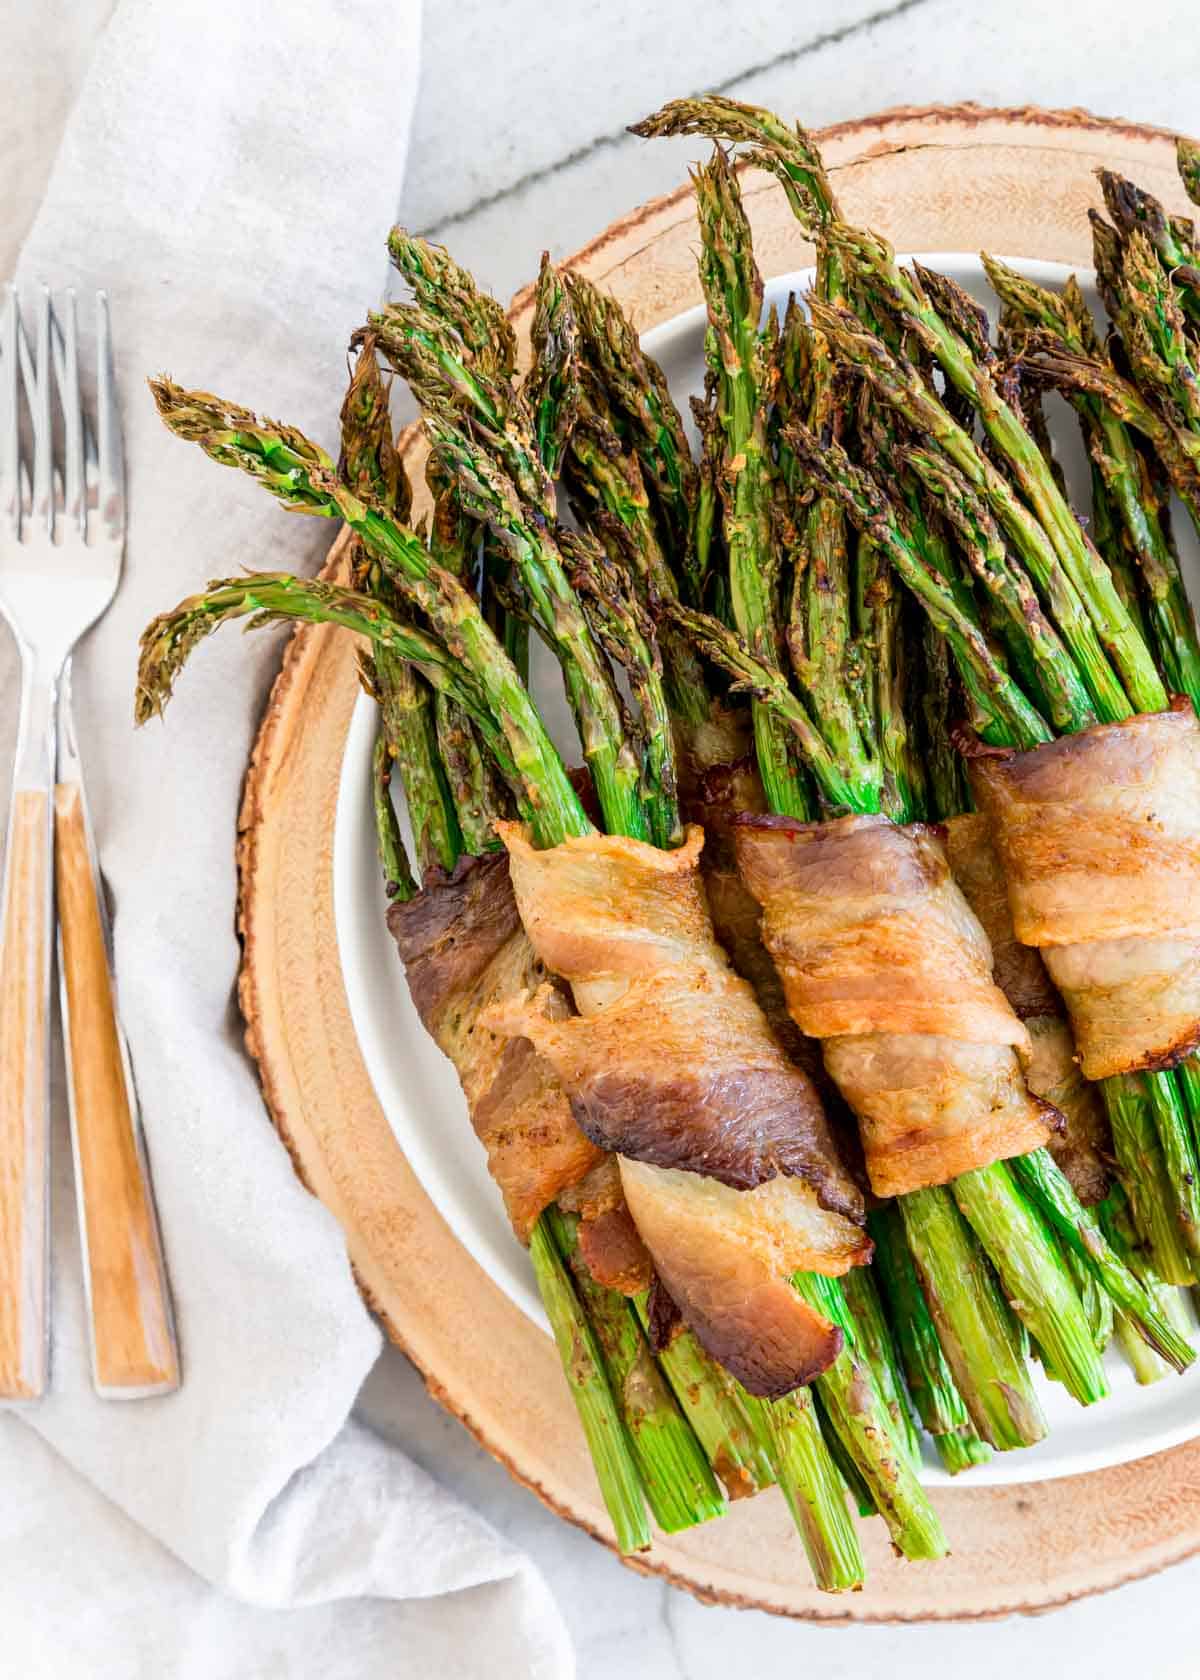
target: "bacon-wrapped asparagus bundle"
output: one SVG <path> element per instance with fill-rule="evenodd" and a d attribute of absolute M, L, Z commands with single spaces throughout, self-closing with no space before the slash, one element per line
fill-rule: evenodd
<path fill-rule="evenodd" d="M 861 1195 L 841 1166 L 815 1089 L 771 1035 L 749 985 L 734 974 L 712 931 L 698 874 L 702 831 L 693 827 L 684 846 L 669 854 L 616 836 L 571 840 L 539 852 L 515 825 L 501 825 L 523 921 L 545 966 L 569 980 L 581 1015 L 563 1018 L 544 989 L 532 1008 L 513 1017 L 569 1089 L 576 1119 L 593 1141 L 618 1154 L 626 1197 L 659 1273 L 684 1317 L 712 1353 L 755 1394 L 781 1394 L 820 1373 L 835 1357 L 841 1339 L 814 1315 L 808 1343 L 797 1334 L 796 1296 L 787 1279 L 798 1269 L 837 1275 L 868 1255 Z M 715 1245 L 733 1228 L 739 1235 L 719 1269 L 710 1263 Z"/>

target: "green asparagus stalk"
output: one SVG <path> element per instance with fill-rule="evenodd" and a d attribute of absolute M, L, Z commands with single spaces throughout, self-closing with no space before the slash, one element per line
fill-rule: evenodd
<path fill-rule="evenodd" d="M 1100 1218 L 1080 1204 L 1069 1183 L 1047 1150 L 1038 1150 L 1010 1164 L 1040 1209 L 1046 1213 L 1063 1243 L 1102 1283 L 1106 1295 L 1124 1315 L 1146 1344 L 1177 1370 L 1186 1369 L 1195 1359 L 1194 1351 L 1163 1317 L 1158 1303 L 1107 1240 Z"/>
<path fill-rule="evenodd" d="M 1193 320 L 1200 320 L 1200 277 L 1195 268 L 1197 257 L 1194 232 L 1189 223 L 1186 234 L 1178 219 L 1168 217 L 1159 201 L 1124 177 L 1113 171 L 1101 168 L 1097 173 L 1110 219 L 1127 238 L 1139 230 L 1152 246 L 1165 272 L 1171 275 L 1177 286 L 1181 305 Z"/>
<path fill-rule="evenodd" d="M 1132 710 L 1155 711 L 1165 706 L 1165 695 L 1157 673 L 1113 585 L 1110 574 L 1088 540 L 1018 413 L 1005 401 L 991 369 L 975 355 L 966 340 L 945 321 L 925 295 L 918 280 L 900 269 L 888 244 L 876 236 L 840 224 L 828 234 L 837 240 L 870 292 L 877 292 L 898 312 L 938 362 L 947 379 L 975 408 L 994 449 L 1007 465 L 1048 539 L 1063 575 L 1073 585 L 1129 699 L 1105 687 L 1096 698 L 1106 715 L 1125 716 Z"/>
<path fill-rule="evenodd" d="M 1179 136 L 1176 143 L 1177 153 L 1177 166 L 1181 181 L 1190 200 L 1194 203 L 1200 204 L 1200 145 L 1185 137 Z"/>
<path fill-rule="evenodd" d="M 956 1203 L 957 1184 L 949 1197 L 937 1189 L 914 1191 L 895 1203 L 902 1218 L 907 1245 L 946 1359 L 978 1436 L 1000 1452 L 1033 1444 L 1045 1436 L 1046 1425 L 1020 1349 L 1012 1335 L 1007 1306 L 990 1272 L 977 1263 L 971 1240 L 971 1229 Z"/>
<path fill-rule="evenodd" d="M 1004 1272 L 1022 1278 L 1021 1314 L 1040 1339 L 1064 1350 L 1068 1380 L 1077 1396 L 1090 1398 L 1102 1391 L 1102 1380 L 1083 1314 L 1059 1255 L 1003 1169 L 982 1169 L 965 1189 L 978 1235 Z M 761 306 L 761 283 L 750 249 L 749 230 L 732 173 L 719 150 L 712 164 L 695 175 L 702 239 L 701 272 L 709 310 L 710 330 L 722 346 L 720 361 L 727 369 L 731 363 L 729 322 L 753 323 L 753 346 L 762 350 L 756 326 Z M 774 736 L 782 724 L 794 727 L 802 740 L 816 732 L 820 749 L 810 756 L 810 768 L 833 808 L 872 809 L 878 792 L 865 784 L 859 765 L 837 762 L 800 704 L 792 699 L 785 680 L 762 654 L 763 639 L 748 638 L 744 596 L 739 607 L 735 528 L 729 534 L 732 594 L 742 641 L 714 623 L 700 624 L 700 615 L 690 614 L 689 625 L 724 653 L 738 678 L 750 688 L 761 710 L 779 711 Z M 813 456 L 845 462 L 844 453 L 828 437 L 817 441 L 801 427 L 783 427 L 783 439 L 805 466 Z M 978 645 L 981 639 L 941 579 L 921 573 L 929 588 L 947 597 L 956 632 Z M 770 808 L 797 816 L 807 812 L 780 801 L 761 734 L 758 738 L 760 766 Z M 1007 1252 L 1014 1240 L 1024 1241 L 1038 1256 L 1048 1281 L 1041 1291 L 1028 1286 L 1026 1255 Z M 772 580 L 760 551 L 753 558 L 756 585 L 760 590 Z M 762 384 L 755 384 L 740 400 L 763 402 Z M 838 312 L 813 303 L 819 326 Z M 1020 1369 L 1020 1359 L 1010 1341 L 1003 1354 Z M 1070 1321 L 1065 1330 L 1050 1320 L 1065 1310 Z M 875 542 L 883 541 L 886 534 L 872 525 L 866 534 Z M 828 489 L 828 474 L 813 473 L 819 489 Z M 901 736 L 905 726 L 898 708 L 892 726 Z M 971 1352 L 986 1352 L 982 1337 Z M 758 432 L 765 435 L 765 419 L 757 421 Z M 761 627 L 750 621 L 751 638 Z"/>
<path fill-rule="evenodd" d="M 384 876 L 385 893 L 389 901 L 405 902 L 413 898 L 419 890 L 403 842 L 391 792 L 391 776 L 393 757 L 385 728 L 381 725 L 377 731 L 373 755 L 373 806 L 378 850 Z"/>
<path fill-rule="evenodd" d="M 480 729 L 507 780 L 516 788 L 536 845 L 547 846 L 592 829 L 534 708 L 471 595 L 431 559 L 418 538 L 345 489 L 324 454 L 291 428 L 259 424 L 249 412 L 161 383 L 157 393 L 166 422 L 225 464 L 247 471 L 293 509 L 330 517 L 342 514 L 386 568 L 407 601 L 420 607 L 436 634 L 402 622 L 376 600 L 332 585 L 261 576 L 226 583 L 155 621 L 146 634 L 139 674 L 138 712 L 143 717 L 163 708 L 181 664 L 200 639 L 230 617 L 251 615 L 255 624 L 277 616 L 339 623 L 410 660 L 434 686 L 453 695 Z M 531 1250 L 561 1354 L 573 1362 L 568 1371 L 622 1546 L 645 1545 L 644 1520 L 633 1511 L 636 1476 L 603 1373 L 603 1359 L 589 1325 L 570 1309 L 578 1300 L 545 1227 L 538 1225 Z M 890 1464 L 889 1419 L 861 1370 L 836 1373 L 832 1386 L 851 1389 L 865 1457 Z M 929 1551 L 938 1527 L 916 1481 L 902 1481 L 893 1488 L 890 1509 L 901 1543 Z M 482 503 L 491 465 L 467 438 L 448 432 L 450 469 Z M 499 525 L 494 504 L 485 507 Z"/>
<path fill-rule="evenodd" d="M 1046 1239 L 1045 1229 L 1035 1208 L 1014 1190 L 1007 1162 L 961 1174 L 952 1187 L 959 1208 L 993 1255 L 1007 1299 L 1045 1354 L 1049 1368 L 1081 1404 L 1088 1405 L 1108 1395 L 1107 1379 L 1067 1268 Z M 995 1241 L 997 1227 L 1008 1230 L 1008 1241 Z M 1053 1254 L 1054 1263 L 1046 1264 L 1047 1254 Z"/>
<path fill-rule="evenodd" d="M 1194 1257 L 1200 1254 L 1200 1173 L 1190 1121 L 1174 1077 L 1171 1073 L 1152 1072 L 1143 1076 L 1159 1139 L 1168 1180 L 1174 1194 L 1176 1222 L 1186 1250 Z"/>
<path fill-rule="evenodd" d="M 800 1388 L 782 1399 L 769 1402 L 746 1396 L 747 1407 L 773 1465 L 775 1476 L 802 1539 L 818 1589 L 832 1592 L 861 1589 L 865 1579 L 865 1566 L 854 1525 L 846 1509 L 845 1486 L 821 1429 L 814 1398 L 808 1388 Z"/>
<path fill-rule="evenodd" d="M 881 1291 L 891 1310 L 890 1316 L 909 1395 L 945 1467 L 954 1475 L 990 1459 L 988 1445 L 977 1435 L 946 1358 L 909 1249 L 903 1213 L 895 1202 L 878 1207 L 869 1217 L 869 1227 L 876 1245 L 875 1262 Z"/>
<path fill-rule="evenodd" d="M 497 797 L 490 766 L 484 757 L 468 714 L 443 692 L 433 699 L 438 754 L 448 782 L 451 801 L 461 836 L 460 851 L 472 856 L 477 856 L 498 846 L 493 826 L 496 814 Z M 411 781 L 411 773 L 405 773 L 406 793 Z"/>
<path fill-rule="evenodd" d="M 569 1272 L 543 1216 L 532 1232 L 529 1251 L 543 1302 L 590 1451 L 621 1553 L 628 1554 L 649 1549 L 651 1537 L 646 1518 L 642 1487 L 630 1440 L 605 1373 L 603 1353 L 573 1286 Z"/>
<path fill-rule="evenodd" d="M 871 1270 L 867 1268 L 855 1268 L 843 1278 L 842 1287 L 848 1309 L 852 1315 L 862 1356 L 871 1369 L 883 1402 L 893 1422 L 893 1438 L 905 1448 L 914 1466 L 919 1468 L 920 1460 L 919 1438 L 908 1403 L 896 1348 Z"/>
<path fill-rule="evenodd" d="M 1022 354 L 1023 365 L 1037 376 L 1070 394 L 1090 395 L 1099 401 L 1112 415 L 1146 439 L 1194 523 L 1200 530 L 1200 436 L 1176 426 L 1155 407 L 1133 382 L 1123 377 L 1109 361 L 1066 347 L 1055 334 L 1040 330 L 1031 333 Z"/>
<path fill-rule="evenodd" d="M 462 837 L 445 789 L 435 736 L 433 695 L 419 674 L 387 647 L 378 644 L 372 654 L 364 656 L 364 674 L 382 709 L 384 729 L 393 752 L 404 761 L 407 794 L 419 868 L 423 874 L 435 865 L 451 870 L 461 849 Z M 411 486 L 393 442 L 388 389 L 380 373 L 373 342 L 363 343 L 340 411 L 341 449 L 337 472 L 348 489 L 369 496 L 400 521 L 406 520 L 411 509 Z M 387 605 L 395 599 L 392 584 L 359 542 L 356 546 L 350 572 L 355 585 Z"/>
<path fill-rule="evenodd" d="M 1061 564 L 1052 543 L 1015 488 L 953 417 L 912 364 L 902 364 L 878 337 L 870 333 L 849 313 L 814 305 L 814 313 L 839 354 L 860 369 L 879 399 L 892 407 L 925 441 L 925 446 L 942 452 L 978 493 L 1004 529 L 1044 599 L 1098 713 L 1108 718 L 1129 715 L 1130 707 L 1113 673 L 1077 586 Z M 1028 447 L 1041 459 L 1033 440 Z"/>
<path fill-rule="evenodd" d="M 842 1328 L 844 1349 L 829 1370 L 817 1379 L 818 1390 L 846 1450 L 863 1478 L 896 1546 L 907 1559 L 931 1558 L 944 1556 L 947 1548 L 941 1525 L 924 1496 L 906 1448 L 891 1437 L 890 1418 L 871 1369 L 860 1348 L 855 1323 L 843 1295 L 833 1280 L 814 1274 L 797 1274 L 792 1282 L 809 1304 Z"/>
<path fill-rule="evenodd" d="M 750 1403 L 764 1405 L 744 1393 L 730 1376 L 708 1356 L 691 1332 L 681 1326 L 658 1354 L 658 1362 L 730 1502 L 750 1496 L 774 1483 L 775 1475 L 770 1454 L 751 1415 Z M 649 1333 L 648 1298 L 643 1294 L 632 1302 L 644 1332 Z"/>
<path fill-rule="evenodd" d="M 853 521 L 882 548 L 896 573 L 920 600 L 935 629 L 945 638 L 958 663 L 974 712 L 974 719 L 983 738 L 993 742 L 1015 737 L 1026 747 L 1052 738 L 1047 725 L 996 657 L 980 629 L 935 566 L 916 547 L 907 522 L 867 473 L 853 464 L 843 450 L 832 444 L 824 448 L 803 428 L 794 425 L 788 431 L 789 442 L 814 479 L 842 501 Z"/>
<path fill-rule="evenodd" d="M 1148 237 L 1137 227 L 1120 242 L 1117 259 L 1118 267 L 1108 291 L 1113 313 L 1136 382 L 1158 401 L 1175 424 L 1195 431 L 1200 420 L 1200 402 L 1192 351 L 1178 294 L 1171 275 L 1162 269 Z"/>
<path fill-rule="evenodd" d="M 445 249 L 395 226 L 388 236 L 388 254 L 394 266 L 411 287 L 418 306 L 435 314 L 447 324 L 482 370 L 501 379 L 511 379 L 516 365 L 516 339 L 503 307 L 488 294 L 479 290 L 472 275 L 453 260 Z"/>
<path fill-rule="evenodd" d="M 910 466 L 935 501 L 959 539 L 959 550 L 974 575 L 978 576 L 1007 627 L 1030 650 L 1039 692 L 1044 699 L 1048 720 L 1061 732 L 1086 727 L 1095 717 L 1087 692 L 1063 643 L 1046 616 L 1026 572 L 1012 561 L 997 525 L 987 507 L 953 463 L 934 452 L 913 445 L 901 451 L 901 459 Z"/>
<path fill-rule="evenodd" d="M 580 331 L 584 355 L 621 426 L 627 432 L 646 484 L 651 488 L 660 524 L 660 541 L 677 574 L 693 594 L 702 587 L 703 576 L 694 541 L 699 480 L 680 417 L 660 367 L 642 350 L 634 327 L 614 299 L 574 271 L 565 278 Z"/>
<path fill-rule="evenodd" d="M 767 439 L 768 355 L 759 327 L 763 298 L 761 279 L 748 251 L 748 231 L 729 164 L 718 150 L 711 163 L 694 174 L 702 236 L 701 277 L 709 307 L 709 361 L 717 380 L 718 412 L 724 436 L 722 488 L 732 610 L 737 628 L 759 660 L 777 668 L 781 629 L 773 584 L 771 512 L 771 465 Z M 757 757 L 770 808 L 783 814 L 805 816 L 808 802 L 784 726 L 768 706 L 755 699 L 752 710 Z"/>
<path fill-rule="evenodd" d="M 1111 1125 L 1119 1172 L 1138 1226 L 1148 1242 L 1155 1271 L 1166 1283 L 1186 1286 L 1193 1281 L 1193 1267 L 1174 1216 L 1175 1199 L 1142 1075 L 1118 1075 L 1102 1082 L 1100 1088 Z"/>
<path fill-rule="evenodd" d="M 1020 519 L 1020 505 L 1011 490 L 994 510 L 1020 546 L 1023 539 L 1041 552 L 1024 556 L 1039 589 L 1047 589 L 1035 567 L 1070 584 L 1084 615 L 1075 628 L 1094 654 L 1079 666 L 1105 716 L 1129 715 L 1130 703 L 1138 710 L 1159 710 L 1166 704 L 1161 684 L 1102 562 L 1089 545 L 1035 443 L 1000 392 L 991 368 L 974 354 L 968 340 L 939 314 L 916 277 L 901 271 L 887 242 L 835 219 L 833 201 L 818 152 L 800 126 L 792 129 L 761 109 L 718 98 L 677 102 L 635 127 L 635 133 L 648 134 L 701 132 L 747 146 L 750 160 L 781 179 L 795 215 L 811 238 L 824 237 L 837 246 L 850 278 L 884 314 L 897 313 L 941 367 L 948 382 L 977 410 L 994 449 L 1008 464 L 1035 517 Z M 1094 656 L 1097 635 L 1128 691 L 1128 701 L 1105 659 Z M 934 399 L 960 444 L 971 441 Z M 1055 612 L 1060 631 L 1070 640 L 1067 623 Z M 968 472 L 967 460 L 954 456 L 957 466 Z M 994 478 L 1009 489 L 998 471 Z M 822 327 L 826 318 L 814 309 Z"/>
<path fill-rule="evenodd" d="M 577 418 L 579 391 L 579 337 L 576 319 L 561 276 L 544 251 L 535 292 L 535 306 L 531 332 L 532 361 L 523 388 L 524 399 L 534 418 L 534 432 L 538 454 L 551 478 L 558 477 Z"/>
<path fill-rule="evenodd" d="M 653 843 L 668 849 L 682 842 L 671 718 L 654 624 L 639 603 L 630 578 L 596 546 L 580 538 L 569 541 L 565 532 L 560 540 L 571 562 L 570 583 L 583 603 L 594 636 L 614 664 L 624 670 L 640 715 L 640 739 L 642 770 L 642 798 Z"/>
<path fill-rule="evenodd" d="M 880 1483 L 880 1503 L 899 1547 L 917 1555 L 939 1555 L 945 1546 L 936 1519 L 913 1476 L 898 1476 L 893 1466 L 898 1453 L 890 1437 L 890 1419 L 862 1364 L 840 1358 L 820 1380 L 825 1391 L 839 1397 L 839 1405 L 847 1415 L 856 1453 L 865 1460 L 861 1468 Z M 519 510 L 511 484 L 506 495 L 498 482 L 499 470 L 488 471 L 488 462 L 469 452 L 467 439 L 440 416 L 434 419 L 427 413 L 427 422 L 444 459 L 454 472 L 468 509 L 486 520 L 499 538 L 514 527 Z M 498 404 L 492 404 L 492 416 L 483 428 L 489 449 L 505 461 L 513 457 L 513 444 Z M 832 1296 L 842 1312 L 840 1291 L 830 1280 L 797 1278 L 797 1288 Z M 605 788 L 596 787 L 610 832 L 621 832 L 621 816 L 606 800 Z M 460 363 L 460 377 L 477 387 L 478 378 Z M 535 476 L 526 470 L 527 481 Z"/>
<path fill-rule="evenodd" d="M 566 482 L 576 517 L 604 543 L 615 535 L 620 558 L 638 579 L 643 599 L 679 596 L 676 576 L 663 550 L 639 458 L 623 441 L 596 368 L 565 368 L 562 380 L 571 387 L 564 395 L 574 416 L 563 449 Z M 688 734 L 708 723 L 711 707 L 702 667 L 684 638 L 669 632 L 664 641 L 665 678 L 672 712 Z M 538 290 L 556 295 L 562 284 L 556 272 L 544 264 Z M 535 345 L 535 368 L 547 360 L 554 350 L 553 341 L 543 349 Z M 614 304 L 605 314 L 619 314 Z M 560 344 L 567 336 L 565 329 L 558 335 Z M 539 306 L 539 311 L 548 313 L 551 305 Z"/>
<path fill-rule="evenodd" d="M 1115 1310 L 1111 1296 L 1102 1288 L 1092 1267 L 1066 1243 L 1060 1239 L 1059 1247 L 1084 1310 L 1097 1352 L 1104 1353 L 1112 1340 L 1115 1326 Z"/>
<path fill-rule="evenodd" d="M 1160 1313 L 1185 1342 L 1189 1326 L 1181 1292 L 1163 1283 L 1150 1264 L 1147 1250 L 1140 1240 L 1123 1190 L 1117 1183 L 1097 1210 L 1102 1230 L 1113 1249 L 1143 1285 Z M 1151 1348 L 1128 1315 L 1117 1312 L 1115 1327 L 1116 1337 L 1140 1385 L 1150 1384 L 1169 1374 L 1175 1367 Z"/>
<path fill-rule="evenodd" d="M 726 1506 L 708 1462 L 695 1435 L 656 1364 L 632 1306 L 623 1297 L 596 1284 L 579 1250 L 575 1217 L 552 1208 L 542 1217 L 573 1277 L 575 1287 L 602 1350 L 611 1388 L 631 1443 L 654 1519 L 665 1533 L 676 1533 L 725 1512 Z"/>
<path fill-rule="evenodd" d="M 826 1403 L 820 1385 L 814 1385 L 812 1392 L 822 1435 L 835 1467 L 840 1474 L 859 1516 L 865 1518 L 879 1515 L 879 1508 L 866 1479 L 856 1463 L 840 1431 L 835 1417 Z"/>

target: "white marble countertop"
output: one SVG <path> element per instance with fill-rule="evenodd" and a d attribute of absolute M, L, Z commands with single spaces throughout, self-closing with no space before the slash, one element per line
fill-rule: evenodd
<path fill-rule="evenodd" d="M 1193 4 L 1172 0 L 1134 9 L 1106 0 L 771 0 L 573 0 L 428 0 L 420 97 L 402 214 L 410 225 L 444 239 L 496 292 L 506 294 L 532 276 L 541 247 L 568 254 L 629 207 L 678 183 L 695 148 L 692 142 L 642 144 L 623 127 L 669 96 L 711 87 L 762 100 L 815 126 L 899 104 L 944 101 L 1075 106 L 1200 132 L 1200 43 Z M 813 1674 L 829 1680 L 967 1673 L 975 1680 L 1054 1677 L 1086 1664 L 1090 1680 L 1194 1677 L 1200 1640 L 1200 1562 L 1044 1617 L 976 1625 L 825 1629 L 700 1605 L 681 1592 L 626 1571 L 604 1550 L 545 1511 L 428 1398 L 403 1358 L 387 1353 L 363 1393 L 362 1412 L 529 1551 L 550 1579 L 575 1637 L 583 1680 L 699 1680 Z M 0 126 L 0 271 L 18 248 L 93 31 L 111 10 L 111 0 L 39 0 L 39 6 L 5 8 L 6 45 L 18 44 L 0 63 L 0 111 L 31 66 L 45 81 L 37 131 Z M 386 1606 L 342 1606 L 338 1646 L 351 1662 L 361 1615 L 386 1616 Z M 180 1622 L 204 1623 L 206 1590 L 179 1581 Z M 271 1673 L 270 1640 L 247 1627 L 245 1649 L 263 1653 L 247 1674 Z M 48 70 L 49 48 L 68 49 Z"/>

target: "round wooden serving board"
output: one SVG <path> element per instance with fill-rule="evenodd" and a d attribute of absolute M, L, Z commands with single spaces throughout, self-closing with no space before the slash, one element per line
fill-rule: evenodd
<path fill-rule="evenodd" d="M 611 1534 L 552 1343 L 488 1280 L 435 1211 L 399 1149 L 364 1068 L 347 1006 L 334 923 L 331 868 L 338 779 L 356 687 L 354 647 L 344 633 L 306 627 L 291 640 L 249 768 L 240 828 L 241 1001 L 269 1109 L 303 1179 L 340 1220 L 363 1292 L 441 1401 L 525 1484 L 557 1512 L 608 1542 Z M 837 1598 L 815 1593 L 783 1501 L 774 1491 L 735 1506 L 726 1519 L 656 1544 L 634 1567 L 659 1574 L 707 1599 L 829 1621 L 973 1618 L 1044 1609 L 1149 1573 L 1200 1550 L 1200 1444 L 1199 1440 L 1157 1457 L 1066 1481 L 973 1491 L 968 1482 L 936 1493 L 953 1554 L 941 1564 L 903 1564 L 892 1557 L 879 1521 L 863 1525 L 870 1580 L 861 1594 Z M 991 252 L 1090 265 L 1087 207 L 1100 202 L 1093 170 L 1110 164 L 1184 211 L 1168 135 L 1075 112 L 1002 111 L 963 106 L 894 112 L 827 131 L 822 145 L 848 218 L 880 228 L 900 250 Z M 696 232 L 686 187 L 615 224 L 572 263 L 618 296 L 643 331 L 702 301 L 695 268 Z M 759 261 L 767 275 L 799 269 L 814 260 L 772 179 L 754 172 L 743 177 Z M 527 331 L 531 303 L 524 293 L 513 306 L 517 329 Z"/>

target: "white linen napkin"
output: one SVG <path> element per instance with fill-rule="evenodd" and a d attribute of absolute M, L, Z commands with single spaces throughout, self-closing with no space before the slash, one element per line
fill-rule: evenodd
<path fill-rule="evenodd" d="M 116 1405 L 91 1394 L 63 1103 L 56 1103 L 53 1391 L 41 1406 L 0 1420 L 0 1554 L 25 1565 L 0 1567 L 4 1659 L 37 1676 L 191 1674 L 194 1654 L 170 1636 L 184 1601 L 205 1589 L 159 1555 L 146 1533 L 221 1590 L 255 1606 L 294 1607 L 365 1598 L 408 1602 L 375 1648 L 358 1636 L 344 1650 L 355 1675 L 562 1676 L 572 1668 L 567 1636 L 542 1579 L 524 1557 L 349 1414 L 381 1341 L 357 1294 L 336 1223 L 300 1185 L 264 1111 L 235 1004 L 234 827 L 245 762 L 280 648 L 278 636 L 223 633 L 199 652 L 166 721 L 134 736 L 131 714 L 137 635 L 151 616 L 212 577 L 244 567 L 313 569 L 334 535 L 328 523 L 288 517 L 258 488 L 167 436 L 143 382 L 158 370 L 295 422 L 332 446 L 349 332 L 385 285 L 384 236 L 397 207 L 419 59 L 419 0 L 334 0 L 286 6 L 265 0 L 120 0 L 97 48 L 17 269 L 17 282 L 110 291 L 125 428 L 130 516 L 125 574 L 115 604 L 76 654 L 74 686 L 92 809 L 112 897 L 120 999 L 136 1072 L 180 1329 L 185 1380 L 177 1396 Z M 270 1673 L 309 1675 L 319 1640 L 303 1615 L 273 1628 Z M 0 699 L 13 716 L 16 660 L 7 636 L 0 647 Z M 349 1673 L 329 1647 L 322 1672 Z"/>

